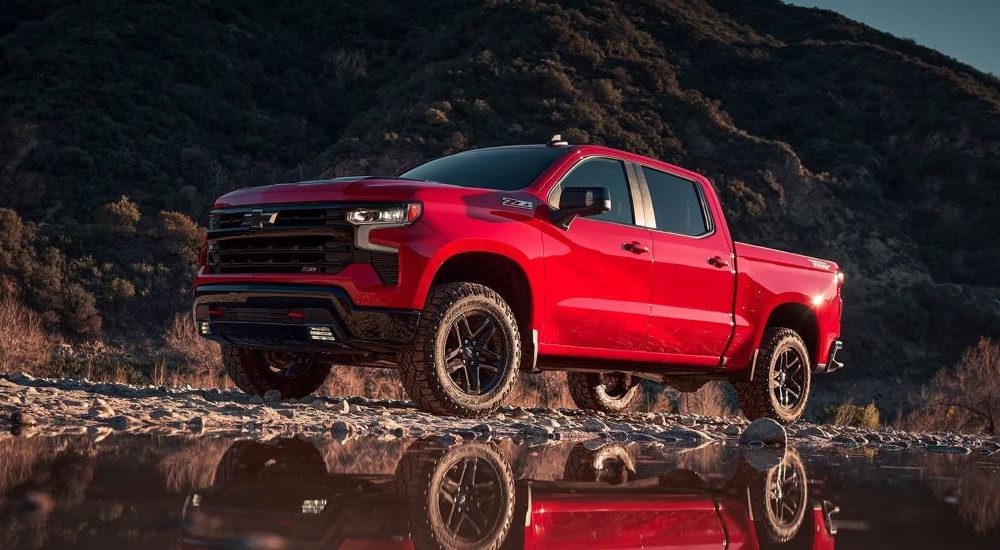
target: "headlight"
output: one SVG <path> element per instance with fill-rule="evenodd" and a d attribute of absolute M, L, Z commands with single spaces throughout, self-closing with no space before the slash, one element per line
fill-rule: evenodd
<path fill-rule="evenodd" d="M 407 203 L 399 206 L 369 207 L 350 210 L 346 213 L 346 220 L 355 225 L 406 225 L 416 220 L 422 214 L 422 205 L 418 203 Z"/>

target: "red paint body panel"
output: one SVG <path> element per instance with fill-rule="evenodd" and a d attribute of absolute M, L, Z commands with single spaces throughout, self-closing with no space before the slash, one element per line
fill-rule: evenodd
<path fill-rule="evenodd" d="M 210 274 L 200 269 L 195 286 L 211 283 L 273 283 L 335 286 L 344 289 L 356 305 L 421 310 L 438 269 L 454 255 L 470 252 L 497 254 L 515 262 L 528 278 L 532 302 L 530 328 L 538 331 L 539 355 L 663 363 L 665 372 L 672 368 L 739 371 L 750 365 L 768 317 L 781 304 L 797 303 L 815 312 L 818 327 L 813 362 L 825 364 L 831 343 L 839 336 L 841 303 L 836 264 L 732 241 L 720 203 L 707 179 L 690 171 L 648 158 L 599 146 L 575 146 L 544 171 L 532 185 L 521 191 L 495 191 L 419 181 L 375 178 L 277 185 L 237 190 L 218 199 L 217 206 L 236 206 L 313 203 L 393 203 L 416 201 L 424 205 L 421 217 L 407 227 L 373 230 L 371 242 L 399 248 L 398 285 L 383 285 L 371 264 L 351 264 L 337 274 Z M 712 234 L 694 239 L 653 229 L 579 218 L 566 230 L 553 225 L 547 200 L 551 190 L 577 162 L 590 157 L 606 157 L 632 162 L 686 178 L 700 186 L 715 226 Z M 648 253 L 637 254 L 623 250 L 622 245 L 633 240 L 649 247 Z M 505 207 L 501 199 L 530 200 L 531 208 Z M 708 260 L 718 255 L 728 266 L 712 266 Z"/>
<path fill-rule="evenodd" d="M 539 496 L 532 501 L 531 524 L 525 528 L 525 549 L 632 548 L 653 548 L 718 549 L 725 546 L 725 532 L 711 497 L 707 495 L 671 495 L 668 499 L 658 495 L 609 495 L 563 494 Z"/>

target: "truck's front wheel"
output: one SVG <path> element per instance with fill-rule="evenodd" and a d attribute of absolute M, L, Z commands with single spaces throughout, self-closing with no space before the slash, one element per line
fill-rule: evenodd
<path fill-rule="evenodd" d="M 811 382 L 811 368 L 808 351 L 800 336 L 791 329 L 776 327 L 767 329 L 764 333 L 752 381 L 735 383 L 744 414 L 750 420 L 764 417 L 771 418 L 783 424 L 790 424 L 801 417 L 807 405 Z"/>
<path fill-rule="evenodd" d="M 224 345 L 222 349 L 223 364 L 230 378 L 236 387 L 250 395 L 262 395 L 272 389 L 279 391 L 283 399 L 304 397 L 316 391 L 324 382 L 332 367 L 332 363 L 318 362 L 307 357 L 293 354 L 267 352 Z"/>
<path fill-rule="evenodd" d="M 500 406 L 512 389 L 516 379 L 521 353 L 520 337 L 516 320 L 509 306 L 495 291 L 482 285 L 471 283 L 446 283 L 432 289 L 421 317 L 414 344 L 409 352 L 404 354 L 400 366 L 401 379 L 408 394 L 421 409 L 436 414 L 472 417 L 488 414 Z"/>

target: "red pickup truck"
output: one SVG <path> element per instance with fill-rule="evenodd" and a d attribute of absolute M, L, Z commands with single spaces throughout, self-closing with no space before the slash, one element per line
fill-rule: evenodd
<path fill-rule="evenodd" d="M 181 550 L 229 549 L 233 547 L 414 550 L 423 548 L 556 550 L 649 548 L 701 550 L 834 549 L 837 526 L 832 516 L 839 509 L 821 498 L 807 476 L 806 465 L 794 450 L 756 469 L 743 459 L 716 453 L 697 470 L 680 467 L 654 449 L 611 445 L 592 452 L 579 444 L 568 453 L 561 474 L 554 470 L 561 454 L 552 446 L 544 457 L 548 467 L 521 469 L 532 462 L 522 448 L 475 442 L 445 447 L 432 440 L 417 440 L 410 445 L 388 473 L 383 468 L 396 447 L 353 447 L 351 457 L 368 456 L 365 451 L 375 451 L 379 460 L 358 460 L 328 467 L 320 450 L 306 441 L 280 438 L 269 442 L 236 441 L 218 463 L 212 486 L 200 487 L 188 496 L 182 509 Z"/>
<path fill-rule="evenodd" d="M 769 417 L 787 423 L 800 418 L 806 406 L 813 374 L 839 368 L 842 273 L 834 262 L 733 242 L 712 184 L 701 175 L 654 159 L 595 145 L 570 145 L 556 138 L 548 144 L 477 149 L 431 160 L 394 177 L 350 177 L 240 189 L 220 197 L 214 206 L 197 276 L 193 314 L 200 335 L 222 343 L 224 364 L 236 387 L 257 395 L 275 388 L 284 397 L 302 397 L 320 388 L 333 364 L 398 368 L 407 392 L 421 409 L 441 414 L 477 417 L 499 408 L 521 372 L 566 371 L 570 394 L 580 407 L 611 412 L 625 411 L 638 401 L 639 381 L 645 379 L 693 392 L 710 379 L 732 381 L 748 418 Z"/>

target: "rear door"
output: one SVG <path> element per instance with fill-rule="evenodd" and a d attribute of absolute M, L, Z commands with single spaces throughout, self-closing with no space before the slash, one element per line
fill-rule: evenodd
<path fill-rule="evenodd" d="M 646 222 L 651 229 L 653 244 L 653 279 L 650 326 L 645 351 L 677 355 L 678 363 L 711 366 L 716 365 L 730 339 L 733 323 L 732 311 L 735 280 L 734 258 L 727 238 L 723 231 L 718 231 L 707 203 L 701 183 L 649 167 L 637 165 L 636 171 L 646 192 L 652 212 L 647 209 Z"/>
<path fill-rule="evenodd" d="M 652 274 L 652 239 L 650 230 L 642 226 L 644 212 L 638 199 L 638 181 L 622 160 L 603 157 L 591 157 L 579 161 L 552 190 L 548 198 L 550 208 L 557 206 L 562 188 L 603 186 L 610 191 L 612 210 L 602 215 L 575 219 L 567 231 L 549 223 L 543 224 L 543 236 L 545 275 L 545 326 L 539 337 L 549 352 L 559 355 L 572 355 L 584 349 L 639 350 L 645 339 L 649 321 Z"/>

